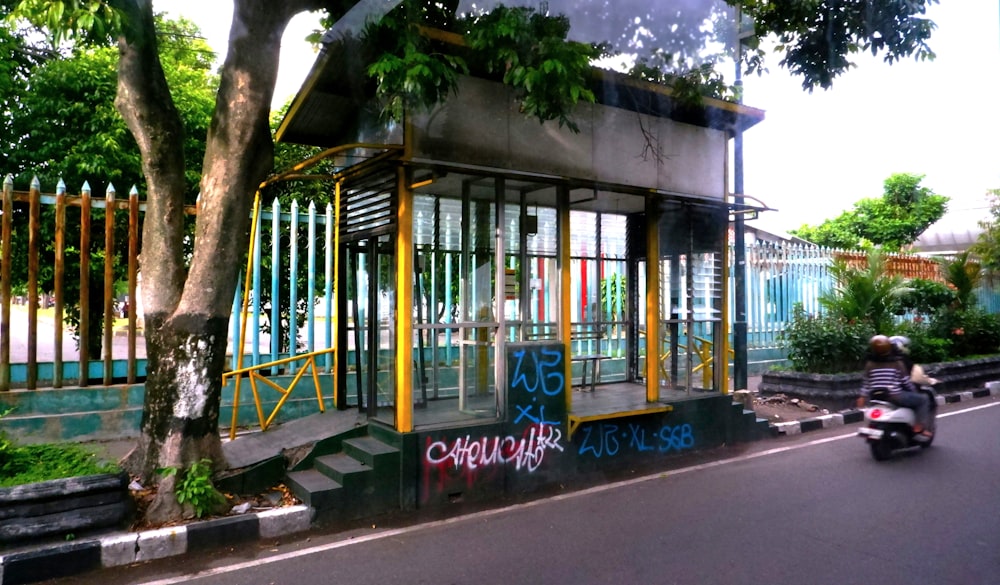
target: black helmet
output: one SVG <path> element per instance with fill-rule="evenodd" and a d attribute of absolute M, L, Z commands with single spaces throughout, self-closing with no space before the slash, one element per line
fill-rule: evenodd
<path fill-rule="evenodd" d="M 893 345 L 889 338 L 884 335 L 874 335 L 869 342 L 869 348 L 874 355 L 882 357 L 889 355 L 891 353 Z"/>

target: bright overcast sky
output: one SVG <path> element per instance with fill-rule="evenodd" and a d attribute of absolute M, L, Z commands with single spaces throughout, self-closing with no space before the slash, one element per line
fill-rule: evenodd
<path fill-rule="evenodd" d="M 771 55 L 767 75 L 745 77 L 745 104 L 766 110 L 766 119 L 745 135 L 745 191 L 779 211 L 765 213 L 752 224 L 768 230 L 784 231 L 836 216 L 861 198 L 881 196 L 883 181 L 892 173 L 905 172 L 927 175 L 922 184 L 951 199 L 951 222 L 971 224 L 986 215 L 986 190 L 1000 188 L 1000 120 L 995 103 L 1000 91 L 1000 4 L 995 0 L 942 0 L 927 11 L 938 27 L 929 43 L 938 56 L 934 62 L 903 61 L 890 66 L 868 55 L 857 57 L 858 68 L 835 80 L 833 90 L 806 93 L 799 82 L 777 66 L 778 56 Z M 303 37 L 316 26 L 317 17 L 302 14 L 292 22 L 284 38 L 275 103 L 279 107 L 297 92 L 316 56 Z M 155 9 L 182 15 L 199 25 L 214 50 L 225 52 L 233 3 L 220 0 L 155 0 Z"/>

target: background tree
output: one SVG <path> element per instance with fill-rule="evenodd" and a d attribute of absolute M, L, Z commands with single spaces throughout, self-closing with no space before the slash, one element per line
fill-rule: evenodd
<path fill-rule="evenodd" d="M 191 255 L 184 255 L 186 237 L 182 209 L 187 189 L 183 124 L 158 52 L 157 28 L 151 0 L 19 0 L 15 14 L 43 26 L 58 39 L 68 35 L 87 42 L 117 41 L 119 51 L 116 105 L 141 152 L 148 193 L 141 262 L 148 362 L 144 409 L 137 446 L 124 463 L 145 481 L 156 481 L 155 468 L 186 468 L 206 457 L 220 464 L 223 460 L 217 428 L 230 308 L 248 238 L 250 210 L 255 190 L 272 168 L 274 148 L 267 120 L 276 80 L 282 33 L 292 16 L 302 11 L 326 9 L 334 20 L 356 3 L 349 0 L 286 0 L 282 2 L 235 0 L 232 27 L 201 168 L 201 196 Z M 826 61 L 830 55 L 846 54 L 869 42 L 870 35 L 883 35 L 881 29 L 846 28 L 831 35 L 829 22 L 817 19 L 813 13 L 785 8 L 800 3 L 781 3 L 789 18 L 769 20 L 765 32 L 787 32 L 800 38 L 810 33 L 852 40 L 842 45 L 828 45 L 787 55 L 786 63 L 804 63 L 803 72 L 809 75 L 818 68 L 835 75 L 840 64 Z M 160 487 L 147 515 L 155 522 L 183 514 L 174 494 L 177 475 L 160 478 Z M 905 19 L 923 0 L 885 6 Z M 634 14 L 647 13 L 649 3 L 642 3 Z M 621 10 L 617 4 L 605 11 Z"/>
<path fill-rule="evenodd" d="M 28 79 L 35 68 L 46 60 L 57 55 L 55 50 L 41 39 L 30 37 L 30 29 L 19 26 L 15 23 L 0 20 L 0 54 L 5 56 L 0 62 L 0 170 L 7 172 L 10 168 L 9 155 L 14 152 L 14 146 L 18 138 L 11 127 L 11 113 L 18 107 L 18 103 L 25 93 Z M 15 3 L 14 0 L 0 0 L 0 14 L 7 14 Z"/>
<path fill-rule="evenodd" d="M 989 205 L 989 214 L 988 219 L 979 221 L 979 225 L 983 230 L 977 241 L 970 249 L 974 254 L 980 258 L 984 268 L 994 272 L 1000 270 L 1000 189 L 992 189 L 987 194 Z"/>
<path fill-rule="evenodd" d="M 53 191 L 61 178 L 70 193 L 78 194 L 87 181 L 95 198 L 103 198 L 108 187 L 114 184 L 119 198 L 126 198 L 132 185 L 144 187 L 141 156 L 135 141 L 115 107 L 117 49 L 79 45 L 58 54 L 51 50 L 49 59 L 33 67 L 29 81 L 19 93 L 14 107 L 4 111 L 2 117 L 15 138 L 4 171 L 15 175 L 15 184 L 27 186 L 33 177 L 38 177 L 44 191 Z M 184 147 L 187 166 L 185 204 L 195 203 L 198 181 L 197 162 L 204 156 L 204 141 L 214 101 L 213 90 L 218 80 L 211 72 L 211 54 L 197 27 L 188 21 L 156 18 L 161 37 L 160 56 L 165 65 L 186 133 Z M 93 211 L 91 246 L 89 356 L 99 358 L 102 350 L 104 281 L 103 210 Z M 54 207 L 42 206 L 40 266 L 50 268 L 54 265 Z M 65 279 L 66 321 L 74 331 L 79 323 L 79 278 Z M 15 221 L 13 237 L 14 257 L 23 257 L 27 249 L 27 221 Z M 71 274 L 79 274 L 80 249 L 72 239 L 67 250 L 65 269 Z M 120 246 L 114 259 L 116 279 L 124 280 L 127 263 L 125 246 Z M 11 268 L 14 287 L 27 285 L 27 266 L 23 263 L 14 263 Z M 80 233 L 81 219 L 78 213 L 67 213 L 66 233 L 76 235 Z M 39 287 L 51 293 L 55 277 L 50 269 L 40 273 Z M 127 220 L 122 214 L 116 226 L 116 242 L 127 242 Z M 16 217 L 27 216 L 27 204 L 16 204 Z"/>
<path fill-rule="evenodd" d="M 804 225 L 791 233 L 818 245 L 843 249 L 854 249 L 878 246 L 888 251 L 896 251 L 913 242 L 931 225 L 940 219 L 946 211 L 948 198 L 934 193 L 928 188 L 919 185 L 924 176 L 900 173 L 892 175 L 884 181 L 884 195 L 878 199 L 863 199 L 854 204 L 853 209 L 817 226 Z"/>

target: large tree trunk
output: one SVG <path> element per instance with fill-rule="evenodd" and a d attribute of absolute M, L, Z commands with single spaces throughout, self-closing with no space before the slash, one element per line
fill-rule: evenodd
<path fill-rule="evenodd" d="M 140 262 L 146 328 L 147 378 L 140 440 L 123 462 L 128 470 L 148 483 L 161 484 L 146 516 L 155 523 L 191 515 L 178 504 L 173 489 L 179 475 L 159 477 L 154 471 L 159 468 L 187 469 L 202 458 L 211 459 L 216 470 L 224 466 L 218 427 L 222 374 L 225 363 L 229 317 L 239 272 L 245 257 L 251 208 L 255 190 L 273 165 L 273 147 L 268 121 L 279 56 L 281 36 L 290 16 L 308 6 L 306 2 L 273 2 L 261 0 L 236 1 L 228 54 L 222 69 L 221 83 L 204 159 L 193 255 L 187 268 L 182 255 L 184 187 L 183 130 L 157 57 L 151 0 L 135 0 L 128 4 L 128 27 L 119 42 L 121 52 L 117 106 L 140 146 L 149 189 Z"/>

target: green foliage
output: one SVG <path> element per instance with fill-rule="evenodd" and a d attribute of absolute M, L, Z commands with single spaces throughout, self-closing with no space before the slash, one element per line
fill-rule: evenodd
<path fill-rule="evenodd" d="M 202 459 L 191 464 L 181 476 L 175 487 L 175 494 L 178 504 L 190 504 L 194 510 L 196 517 L 201 518 L 206 514 L 217 510 L 226 502 L 225 498 L 215 487 L 211 479 L 212 469 L 212 462 L 208 459 Z M 176 475 L 178 471 L 176 467 L 170 467 L 157 470 L 164 477 Z"/>
<path fill-rule="evenodd" d="M 366 27 L 363 36 L 367 54 L 378 55 L 367 69 L 367 75 L 377 81 L 376 96 L 383 105 L 383 114 L 391 120 L 402 121 L 405 109 L 426 110 L 443 101 L 456 90 L 458 75 L 469 72 L 465 62 L 460 56 L 433 50 L 431 40 L 420 34 L 414 1 L 404 1 L 398 8 L 385 16 L 380 21 L 369 23 Z"/>
<path fill-rule="evenodd" d="M 845 249 L 867 248 L 875 245 L 890 251 L 897 251 L 916 240 L 928 227 L 940 219 L 946 211 L 948 198 L 934 193 L 928 188 L 918 185 L 924 176 L 901 173 L 892 175 L 884 181 L 884 193 L 881 199 L 863 199 L 854 204 L 853 209 L 817 226 L 804 225 L 791 233 L 821 246 Z"/>
<path fill-rule="evenodd" d="M 18 139 L 11 149 L 6 169 L 16 175 L 15 186 L 23 190 L 34 176 L 38 176 L 43 192 L 52 193 L 61 178 L 70 193 L 80 193 L 86 181 L 95 199 L 103 197 L 109 185 L 115 184 L 118 199 L 126 198 L 131 185 L 143 186 L 142 160 L 135 141 L 115 107 L 118 51 L 114 48 L 77 46 L 64 55 L 54 56 L 32 68 L 30 89 L 17 97 L 17 107 L 0 111 L 0 117 Z M 205 152 L 205 141 L 219 79 L 211 72 L 210 52 L 195 25 L 182 19 L 171 21 L 157 18 L 160 33 L 160 54 L 177 107 L 187 130 L 185 145 L 186 169 L 198 169 Z M 90 337 L 87 342 L 92 359 L 100 357 L 102 348 L 104 281 L 104 211 L 95 209 L 91 226 Z M 50 292 L 54 289 L 55 208 L 46 204 L 42 208 L 39 289 Z M 71 209 L 66 215 L 67 246 L 65 272 L 79 275 L 79 249 L 80 215 Z M 125 280 L 127 265 L 127 215 L 119 213 L 115 225 L 116 253 L 112 260 L 116 280 Z M 15 204 L 12 243 L 14 257 L 25 257 L 28 245 L 27 204 Z M 75 333 L 80 322 L 79 278 L 66 278 L 63 291 L 67 303 L 66 322 Z M 189 170 L 186 175 L 188 185 L 187 202 L 195 203 L 201 173 Z M 22 262 L 11 264 L 13 286 L 27 285 L 27 264 Z"/>
<path fill-rule="evenodd" d="M 979 308 L 974 307 L 968 309 L 943 311 L 934 317 L 930 329 L 933 336 L 943 339 L 947 339 L 952 343 L 951 352 L 954 357 L 963 357 L 979 355 L 994 354 L 1000 350 L 1000 315 L 990 314 Z"/>
<path fill-rule="evenodd" d="M 820 295 L 819 302 L 832 316 L 852 322 L 865 322 L 876 332 L 887 332 L 892 330 L 894 314 L 898 312 L 899 300 L 910 291 L 903 283 L 902 277 L 891 275 L 886 271 L 885 255 L 876 249 L 867 254 L 867 265 L 862 268 L 853 267 L 842 259 L 836 260 L 829 270 L 835 281 L 834 288 Z"/>
<path fill-rule="evenodd" d="M 602 314 L 602 319 L 616 321 L 624 319 L 627 292 L 625 276 L 621 274 L 615 273 L 606 278 L 601 280 L 600 310 Z M 610 313 L 607 313 L 609 300 L 610 302 Z"/>
<path fill-rule="evenodd" d="M 0 436 L 0 487 L 5 487 L 71 477 L 108 473 L 116 473 L 120 470 L 115 464 L 101 461 L 93 454 L 80 445 L 72 444 L 46 444 L 17 446 L 4 436 Z"/>
<path fill-rule="evenodd" d="M 489 73 L 502 73 L 504 83 L 516 89 L 521 100 L 521 113 L 537 118 L 541 123 L 552 119 L 578 133 L 578 128 L 570 116 L 575 105 L 581 101 L 593 103 L 596 99 L 587 82 L 592 72 L 591 62 L 607 54 L 606 46 L 581 43 L 567 40 L 570 24 L 566 15 L 552 16 L 537 13 L 534 8 L 522 7 L 510 8 L 500 5 L 488 13 L 473 16 L 466 23 L 466 39 L 473 52 L 472 62 L 482 62 Z"/>
<path fill-rule="evenodd" d="M 777 52 L 784 54 L 780 64 L 802 79 L 803 88 L 810 91 L 817 87 L 830 88 L 834 78 L 846 72 L 855 65 L 850 60 L 856 53 L 869 52 L 873 55 L 882 54 L 885 62 L 892 63 L 910 55 L 919 60 L 932 60 L 935 56 L 927 43 L 935 27 L 934 23 L 924 17 L 927 6 L 938 0 L 876 0 L 869 2 L 845 2 L 841 0 L 812 0 L 804 2 L 766 2 L 758 0 L 726 0 L 729 4 L 742 7 L 745 14 L 753 19 L 756 34 L 761 37 L 773 34 L 778 38 Z M 751 72 L 763 68 L 764 50 L 757 47 L 746 53 L 746 62 Z"/>
<path fill-rule="evenodd" d="M 455 30 L 464 35 L 467 49 L 443 46 L 422 33 L 421 25 L 445 25 L 453 23 L 437 11 L 432 13 L 422 9 L 422 3 L 412 0 L 403 3 L 376 23 L 369 23 L 364 32 L 364 52 L 372 60 L 366 72 L 376 83 L 376 96 L 382 104 L 383 114 L 392 120 L 401 121 L 405 109 L 426 110 L 443 101 L 456 90 L 459 75 L 468 74 L 471 68 L 498 76 L 517 91 L 523 113 L 540 121 L 556 120 L 560 125 L 579 131 L 571 116 L 573 108 L 580 101 L 594 102 L 595 98 L 587 83 L 591 73 L 591 61 L 606 54 L 603 46 L 568 41 L 569 20 L 564 16 L 549 16 L 537 13 L 533 8 L 509 8 L 501 5 L 488 13 L 476 14 L 453 24 Z"/>
<path fill-rule="evenodd" d="M 53 45 L 59 45 L 63 40 L 72 39 L 91 44 L 110 44 L 123 27 L 124 23 L 121 9 L 117 2 L 93 0 L 18 0 L 11 15 L 15 18 L 24 18 L 36 23 L 50 36 Z"/>
<path fill-rule="evenodd" d="M 870 324 L 862 321 L 852 321 L 838 315 L 807 315 L 800 304 L 793 308 L 793 320 L 783 333 L 782 338 L 788 349 L 788 357 L 795 371 L 818 373 L 839 373 L 857 371 L 863 363 L 869 340 L 875 331 Z"/>
<path fill-rule="evenodd" d="M 945 284 L 936 281 L 925 279 L 912 279 L 907 282 L 908 291 L 899 297 L 899 307 L 905 311 L 909 311 L 921 315 L 931 315 L 950 306 L 955 303 L 957 299 L 955 291 Z"/>
<path fill-rule="evenodd" d="M 989 205 L 989 218 L 978 223 L 982 229 L 977 242 L 970 248 L 971 252 L 981 259 L 983 267 L 994 272 L 1000 271 L 1000 189 L 991 189 L 987 194 Z"/>
<path fill-rule="evenodd" d="M 955 292 L 956 302 L 956 309 L 961 310 L 970 309 L 976 302 L 974 295 L 975 290 L 982 281 L 982 268 L 980 263 L 971 259 L 969 250 L 958 254 L 954 259 L 942 261 L 942 270 L 946 281 Z"/>
<path fill-rule="evenodd" d="M 643 57 L 637 60 L 628 73 L 631 77 L 670 86 L 673 90 L 671 96 L 681 104 L 689 106 L 701 106 L 704 97 L 728 100 L 736 100 L 736 88 L 725 83 L 723 76 L 715 68 L 714 63 L 703 63 L 699 65 L 692 65 L 674 62 L 674 56 L 657 50 L 652 57 Z"/>
<path fill-rule="evenodd" d="M 930 325 L 925 322 L 903 322 L 897 327 L 895 334 L 905 336 L 910 340 L 909 353 L 914 362 L 924 364 L 946 361 L 953 353 L 951 340 L 936 336 Z"/>

